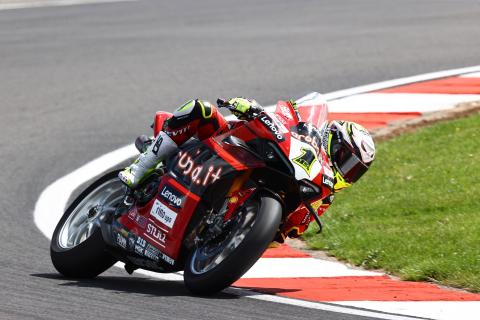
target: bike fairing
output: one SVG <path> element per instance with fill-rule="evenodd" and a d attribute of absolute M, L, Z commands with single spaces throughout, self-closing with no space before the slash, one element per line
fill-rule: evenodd
<path fill-rule="evenodd" d="M 191 194 L 201 195 L 210 184 L 237 171 L 247 169 L 241 163 L 248 160 L 255 167 L 265 166 L 243 149 L 233 146 L 223 140 L 229 136 L 243 136 L 247 144 L 249 142 L 248 138 L 254 137 L 253 132 L 278 142 L 283 149 L 291 151 L 289 155 L 297 180 L 310 179 L 315 181 L 316 176 L 323 172 L 319 177 L 319 185 L 327 189 L 321 192 L 330 194 L 333 175 L 328 166 L 322 166 L 326 159 L 317 159 L 317 154 L 321 149 L 316 150 L 309 144 L 289 135 L 289 131 L 279 119 L 278 113 L 264 113 L 255 120 L 245 123 L 238 128 L 203 141 L 203 145 L 185 145 L 177 155 L 171 159 L 168 171 L 172 178 L 159 186 L 159 190 L 171 189 L 180 190 L 176 197 L 182 197 L 187 203 Z M 140 230 L 124 219 L 119 220 L 129 229 L 133 232 L 137 231 L 139 236 L 149 239 L 165 256 L 160 257 L 170 263 L 178 258 L 177 254 L 185 231 L 184 223 L 178 223 L 179 229 L 175 228 L 176 218 L 182 216 L 188 221 L 194 213 L 194 205 L 190 206 L 192 210 L 185 210 L 189 207 L 186 203 L 181 211 L 179 207 L 174 205 L 160 193 L 160 197 L 153 200 L 153 204 L 145 206 L 150 212 L 149 224 L 145 230 Z M 303 222 L 300 227 L 296 226 L 296 236 L 304 232 L 310 222 L 310 216 L 300 204 L 291 214 L 291 219 L 298 214 Z M 292 115 L 285 117 L 285 110 L 290 110 L 288 104 L 280 102 L 278 108 L 282 111 L 283 118 L 292 128 L 296 128 L 298 124 Z M 291 230 L 285 229 L 277 240 L 283 241 L 284 235 L 291 234 Z M 174 187 L 167 182 L 178 182 L 183 188 Z M 329 204 L 321 204 L 324 212 Z M 166 223 L 165 216 L 170 216 L 170 223 Z M 264 128 L 259 131 L 259 123 Z M 284 225 L 289 228 L 291 222 Z M 140 215 L 147 213 L 140 210 Z M 268 179 L 274 179 L 272 174 Z M 230 205 L 230 212 L 234 211 Z M 307 154 L 309 159 L 304 159 Z M 313 141 L 307 137 L 307 141 Z M 237 161 L 238 157 L 243 161 Z M 160 211 L 162 217 L 158 216 Z"/>

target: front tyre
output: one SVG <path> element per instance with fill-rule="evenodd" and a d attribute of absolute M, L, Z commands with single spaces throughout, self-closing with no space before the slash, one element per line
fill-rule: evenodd
<path fill-rule="evenodd" d="M 262 196 L 258 198 L 250 199 L 242 206 L 237 214 L 237 220 L 226 236 L 217 241 L 210 241 L 201 245 L 193 251 L 188 258 L 184 272 L 184 281 L 188 290 L 195 294 L 202 295 L 207 295 L 216 293 L 231 285 L 250 269 L 263 253 L 273 239 L 278 229 L 282 216 L 282 207 L 279 201 L 269 196 Z"/>
<path fill-rule="evenodd" d="M 118 170 L 107 174 L 98 179 L 77 197 L 68 208 L 57 225 L 51 241 L 50 250 L 52 262 L 57 271 L 67 277 L 80 278 L 92 278 L 110 268 L 116 261 L 106 250 L 106 245 L 101 234 L 100 221 L 107 212 L 115 210 L 124 198 L 124 188 L 122 183 L 118 178 Z"/>

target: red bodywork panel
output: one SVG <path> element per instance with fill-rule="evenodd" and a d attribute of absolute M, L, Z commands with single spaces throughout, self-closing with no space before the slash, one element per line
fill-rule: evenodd
<path fill-rule="evenodd" d="M 190 192 L 180 184 L 171 176 L 167 176 L 162 179 L 157 196 L 155 197 L 143 207 L 134 206 L 127 215 L 122 216 L 118 221 L 122 224 L 130 231 L 146 240 L 173 260 L 177 260 L 185 230 L 200 199 L 198 196 Z"/>
<path fill-rule="evenodd" d="M 161 111 L 157 111 L 154 120 L 153 129 L 155 138 L 156 137 L 162 129 L 164 124 L 165 120 L 170 118 L 174 115 L 172 113 Z"/>

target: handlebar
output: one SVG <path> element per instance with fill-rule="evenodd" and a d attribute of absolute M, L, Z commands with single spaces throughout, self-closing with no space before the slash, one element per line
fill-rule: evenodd
<path fill-rule="evenodd" d="M 229 105 L 230 107 L 230 105 L 227 100 L 221 99 L 223 98 L 218 98 L 216 102 L 217 102 L 217 106 L 220 108 L 224 108 L 222 107 L 228 108 Z"/>

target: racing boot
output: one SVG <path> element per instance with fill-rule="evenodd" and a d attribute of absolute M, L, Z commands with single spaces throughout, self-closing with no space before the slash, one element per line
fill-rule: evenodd
<path fill-rule="evenodd" d="M 152 144 L 148 147 L 146 151 L 139 156 L 132 164 L 119 173 L 120 180 L 126 184 L 130 188 L 134 189 L 147 177 L 153 172 L 159 163 L 174 154 L 178 146 L 165 132 L 161 131 Z"/>

